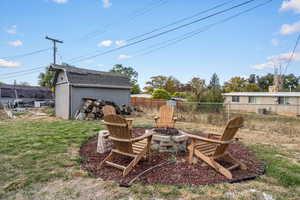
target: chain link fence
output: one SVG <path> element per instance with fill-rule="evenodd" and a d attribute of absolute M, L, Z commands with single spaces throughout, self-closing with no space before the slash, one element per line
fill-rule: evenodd
<path fill-rule="evenodd" d="M 223 126 L 231 119 L 237 116 L 242 116 L 245 120 L 244 126 L 250 130 L 260 130 L 274 132 L 278 132 L 290 134 L 300 134 L 300 104 L 252 104 L 230 103 L 195 102 L 169 101 L 152 101 L 147 102 L 143 101 L 135 101 L 133 105 L 135 111 L 147 116 L 153 116 L 157 114 L 161 105 L 169 104 L 175 107 L 178 121 L 183 122 L 188 122 L 210 124 L 217 126 Z"/>

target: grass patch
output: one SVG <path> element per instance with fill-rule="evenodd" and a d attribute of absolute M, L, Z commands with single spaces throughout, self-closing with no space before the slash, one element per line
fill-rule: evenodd
<path fill-rule="evenodd" d="M 276 179 L 282 186 L 287 187 L 299 187 L 300 185 L 300 166 L 295 164 L 293 164 L 285 157 L 288 156 L 276 150 L 276 148 L 265 147 L 256 145 L 250 147 L 256 153 L 258 157 L 266 162 L 266 175 Z"/>
<path fill-rule="evenodd" d="M 2 163 L 0 166 L 0 190 L 3 189 L 2 193 L 17 190 L 33 183 L 46 182 L 56 178 L 64 177 L 68 172 L 68 167 L 79 165 L 80 160 L 77 153 L 81 144 L 90 137 L 96 134 L 95 130 L 98 130 L 102 128 L 99 122 L 85 121 L 69 121 L 35 122 L 10 121 L 1 123 L 0 134 L 0 162 Z M 70 149 L 75 149 L 76 153 L 70 153 Z"/>

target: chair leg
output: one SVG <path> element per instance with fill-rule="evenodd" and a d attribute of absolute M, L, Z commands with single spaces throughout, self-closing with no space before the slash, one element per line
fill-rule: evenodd
<path fill-rule="evenodd" d="M 189 152 L 189 157 L 188 161 L 189 159 L 189 164 L 193 164 L 193 157 L 195 149 L 194 148 L 195 144 L 195 140 L 193 138 L 192 141 L 188 148 Z"/>
<path fill-rule="evenodd" d="M 210 166 L 214 168 L 217 171 L 229 179 L 232 179 L 232 173 L 227 169 L 215 161 L 214 159 L 207 156 L 206 156 L 199 151 L 197 150 L 195 150 L 195 155 L 201 159 L 205 162 Z"/>
<path fill-rule="evenodd" d="M 231 162 L 234 163 L 238 164 L 241 169 L 246 170 L 247 168 L 247 166 L 243 163 L 237 159 L 233 157 L 230 153 L 229 153 L 224 156 L 225 161 L 226 159 Z"/>
<path fill-rule="evenodd" d="M 111 151 L 107 157 L 100 163 L 99 167 L 101 168 L 102 166 L 106 161 L 111 159 L 112 157 L 113 152 Z"/>
<path fill-rule="evenodd" d="M 145 154 L 147 154 L 148 149 L 146 147 L 144 150 L 133 159 L 123 172 L 123 177 L 127 175 L 132 169 L 141 159 Z"/>

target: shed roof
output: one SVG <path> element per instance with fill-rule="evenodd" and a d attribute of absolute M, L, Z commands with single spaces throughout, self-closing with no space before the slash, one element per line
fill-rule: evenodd
<path fill-rule="evenodd" d="M 86 69 L 78 68 L 73 66 L 65 65 L 50 65 L 50 70 L 58 72 L 61 71 L 65 71 L 67 76 L 68 81 L 70 85 L 84 87 L 104 87 L 113 88 L 130 89 L 131 87 L 130 80 L 126 77 L 125 76 L 110 72 L 106 72 Z M 56 83 L 56 80 L 58 73 L 56 73 L 54 83 Z"/>
<path fill-rule="evenodd" d="M 230 93 L 223 93 L 223 96 L 257 96 L 278 97 L 300 97 L 300 92 L 232 92 Z"/>

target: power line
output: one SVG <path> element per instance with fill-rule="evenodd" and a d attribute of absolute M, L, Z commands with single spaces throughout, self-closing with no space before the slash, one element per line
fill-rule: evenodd
<path fill-rule="evenodd" d="M 23 73 L 21 74 L 6 76 L 2 78 L 1 76 L 1 80 L 3 79 L 6 80 L 4 79 L 9 79 L 17 77 L 22 77 L 26 75 L 29 75 L 34 73 L 41 72 L 41 70 L 39 69 L 37 69 L 33 70 L 23 71 Z M 45 66 L 41 67 L 39 68 L 45 68 Z"/>
<path fill-rule="evenodd" d="M 155 45 L 152 45 L 150 48 L 157 46 L 161 46 L 159 47 L 154 49 L 137 55 L 138 56 L 147 55 L 156 51 L 160 49 L 162 49 L 172 45 L 174 45 L 184 40 L 188 39 L 197 35 L 203 32 L 207 31 L 211 28 L 217 25 L 224 23 L 233 19 L 241 15 L 251 11 L 255 9 L 265 5 L 273 1 L 274 0 L 270 0 L 263 3 L 262 3 L 250 8 L 231 16 L 224 19 L 215 23 L 211 24 L 208 25 L 194 31 L 192 31 L 178 37 L 165 41 Z M 149 50 L 149 46 L 148 48 L 144 48 L 148 50 Z M 166 45 L 162 45 L 165 44 L 166 42 Z"/>
<path fill-rule="evenodd" d="M 169 1 L 167 0 L 161 0 L 154 2 L 146 6 L 141 9 L 138 9 L 132 12 L 132 14 L 130 14 L 126 17 L 128 17 L 130 21 L 132 21 L 138 17 L 143 15 L 151 13 L 151 11 L 167 3 Z M 81 39 L 86 39 L 95 37 L 98 35 L 106 33 L 109 30 L 107 29 L 117 24 L 112 23 L 110 24 L 105 25 L 104 29 L 99 29 L 91 32 L 82 37 Z M 121 23 L 116 23 L 119 24 Z"/>
<path fill-rule="evenodd" d="M 41 68 L 45 68 L 45 66 L 38 66 L 40 67 L 36 67 L 25 70 L 14 72 L 2 74 L 0 74 L 0 77 L 10 75 L 17 75 L 21 73 L 21 74 L 25 72 L 25 73 L 28 72 L 43 69 Z"/>
<path fill-rule="evenodd" d="M 47 49 L 42 49 L 35 51 L 23 54 L 16 55 L 12 56 L 8 56 L 0 58 L 1 59 L 10 59 L 24 57 L 36 54 L 50 50 L 52 48 L 45 48 Z"/>
<path fill-rule="evenodd" d="M 300 33 L 298 36 L 292 52 L 290 57 L 285 68 L 284 73 L 285 74 L 289 66 L 292 61 L 296 50 L 300 40 Z"/>
<path fill-rule="evenodd" d="M 202 14 L 204 14 L 210 11 L 211 11 L 235 1 L 236 0 L 229 0 L 231 1 L 224 2 L 222 3 L 207 9 L 203 10 L 192 15 L 188 17 L 185 17 L 176 21 L 163 26 L 157 28 L 152 30 L 152 31 L 147 32 L 139 35 L 137 35 L 126 40 L 124 41 L 131 41 L 142 37 L 158 31 L 166 28 L 180 23 L 189 19 L 191 19 Z M 75 57 L 68 60 L 71 61 L 76 60 L 80 58 L 83 58 L 87 55 L 83 55 L 81 56 Z M 97 50 L 93 52 L 95 52 L 95 53 L 100 51 L 98 50 Z"/>
<path fill-rule="evenodd" d="M 216 9 L 223 6 L 228 4 L 236 0 L 232 0 L 230 1 L 224 2 L 213 7 L 196 13 L 196 14 L 189 16 L 168 24 L 152 30 L 152 31 L 147 32 L 143 34 L 138 35 L 128 39 L 128 40 L 125 41 L 131 41 L 150 34 L 163 29 L 180 23 L 182 22 L 190 19 L 203 14 Z"/>
<path fill-rule="evenodd" d="M 193 37 L 199 34 L 200 33 L 208 30 L 214 26 L 218 25 L 235 18 L 243 14 L 251 11 L 257 8 L 267 4 L 273 1 L 274 0 L 270 0 L 263 3 L 262 3 L 250 8 L 231 16 L 224 19 L 215 23 L 205 26 L 200 29 L 195 30 L 184 34 L 178 37 L 168 40 L 165 41 L 158 44 L 152 45 L 150 48 L 152 47 L 167 43 L 166 45 L 160 47 L 137 55 L 137 56 L 141 56 L 149 54 L 155 51 L 175 44 L 186 39 Z M 29 71 L 35 71 L 45 67 L 43 66 L 44 67 L 33 68 L 29 70 L 25 70 L 13 73 L 2 74 L 2 75 L 6 75 L 18 73 L 24 73 L 24 71 L 26 75 Z M 293 52 L 295 52 L 295 50 L 300 39 L 300 35 L 299 35 Z M 149 49 L 149 46 L 148 48 L 146 49 Z M 22 77 L 23 74 L 21 74 Z"/>
<path fill-rule="evenodd" d="M 151 39 L 155 38 L 168 33 L 188 26 L 199 22 L 204 20 L 215 16 L 229 11 L 233 9 L 237 8 L 250 3 L 257 0 L 248 0 L 248 1 L 241 3 L 231 7 L 217 12 L 201 18 L 193 21 L 176 27 L 162 32 L 156 34 L 143 39 L 139 40 L 135 42 L 130 43 L 123 46 L 119 47 L 97 54 L 81 59 L 80 59 L 75 62 L 81 62 L 79 61 L 90 59 L 99 56 L 103 55 L 126 48 Z"/>
<path fill-rule="evenodd" d="M 157 2 L 151 7 L 149 7 L 143 10 L 140 10 L 135 14 L 131 17 L 130 16 L 130 20 L 132 19 L 136 19 L 134 18 L 144 15 L 148 13 L 154 9 L 162 6 L 163 5 L 168 3 L 168 0 L 160 0 Z"/>

